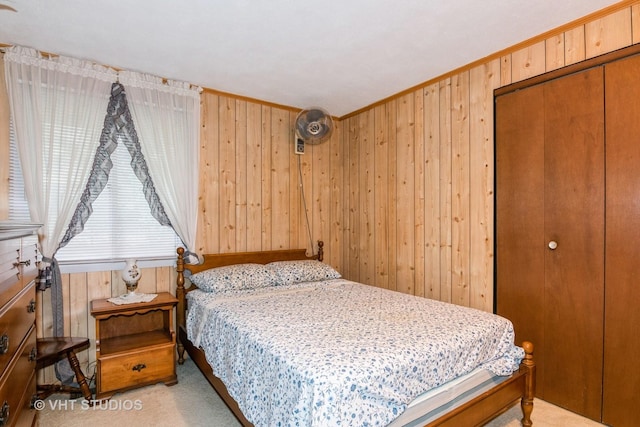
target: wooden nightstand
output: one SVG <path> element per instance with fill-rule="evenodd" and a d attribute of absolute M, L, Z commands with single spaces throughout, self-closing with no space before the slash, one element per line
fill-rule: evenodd
<path fill-rule="evenodd" d="M 170 385 L 177 384 L 176 365 L 176 338 L 173 326 L 173 309 L 178 300 L 168 292 L 162 292 L 152 302 L 117 305 L 105 299 L 91 301 L 91 314 L 96 320 L 96 358 L 97 362 L 96 381 L 96 399 L 110 398 L 114 393 L 160 382 Z"/>

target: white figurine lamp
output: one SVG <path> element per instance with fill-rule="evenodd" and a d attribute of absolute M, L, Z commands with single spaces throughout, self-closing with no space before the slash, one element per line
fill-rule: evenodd
<path fill-rule="evenodd" d="M 140 279 L 141 275 L 140 271 L 137 265 L 137 261 L 133 259 L 128 259 L 123 270 L 122 271 L 121 276 L 126 285 L 129 296 L 134 296 Z"/>

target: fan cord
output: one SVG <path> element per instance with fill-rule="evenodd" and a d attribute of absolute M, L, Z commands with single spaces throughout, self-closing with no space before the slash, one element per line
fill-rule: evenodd
<path fill-rule="evenodd" d="M 314 250 L 313 242 L 310 225 L 308 214 L 304 189 L 302 173 L 301 164 L 301 155 L 297 155 L 298 161 L 299 180 L 300 184 L 301 195 L 306 222 L 311 251 L 313 256 Z"/>

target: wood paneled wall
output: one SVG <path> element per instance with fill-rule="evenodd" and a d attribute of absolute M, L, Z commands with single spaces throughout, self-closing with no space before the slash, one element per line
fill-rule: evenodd
<path fill-rule="evenodd" d="M 301 158 L 293 153 L 293 122 L 298 110 L 206 90 L 202 96 L 200 207 L 197 249 L 202 252 L 225 252 L 310 246 L 301 194 L 304 189 L 312 239 L 325 241 L 326 261 L 341 271 L 346 278 L 385 288 L 492 311 L 493 307 L 494 152 L 493 131 L 493 89 L 640 42 L 640 5 L 629 1 L 514 47 L 337 120 L 337 128 L 329 142 L 309 148 Z M 65 333 L 91 337 L 92 348 L 78 357 L 89 374 L 95 362 L 95 324 L 89 313 L 89 301 L 124 293 L 125 288 L 118 271 L 64 274 Z M 140 287 L 143 292 L 175 291 L 175 275 L 171 267 L 144 269 Z M 40 294 L 38 325 L 39 336 L 51 335 L 52 326 L 49 293 Z M 4 155 L 0 161 L 0 218 L 6 218 L 7 187 L 5 173 L 8 159 Z M 0 91 L 0 127 L 6 135 L 8 126 L 3 114 L 7 96 Z M 46 369 L 38 380 L 52 381 L 54 372 Z M 0 150 L 6 150 L 7 138 L 0 137 Z"/>
<path fill-rule="evenodd" d="M 489 311 L 493 311 L 494 201 L 493 89 L 640 42 L 640 6 L 635 2 L 624 2 L 594 16 L 532 40 L 501 54 L 496 55 L 342 118 L 342 140 L 344 156 L 345 223 L 343 273 L 348 278 L 378 286 Z"/>
<path fill-rule="evenodd" d="M 294 137 L 293 126 L 298 110 L 261 104 L 205 90 L 202 96 L 201 160 L 200 165 L 200 211 L 197 248 L 200 253 L 248 251 L 306 247 L 309 253 L 316 250 L 316 240 L 325 240 L 326 261 L 340 269 L 341 258 L 342 210 L 342 178 L 341 127 L 338 121 L 330 139 L 319 145 L 307 145 L 304 155 L 295 155 L 293 149 Z"/>

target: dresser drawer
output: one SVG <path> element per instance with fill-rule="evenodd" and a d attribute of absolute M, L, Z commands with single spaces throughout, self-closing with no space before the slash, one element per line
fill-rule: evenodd
<path fill-rule="evenodd" d="M 18 267 L 20 259 L 20 240 L 14 239 L 12 240 L 0 241 L 0 308 L 6 304 L 23 286 L 20 275 L 20 271 Z"/>
<path fill-rule="evenodd" d="M 34 411 L 30 409 L 31 399 L 35 392 L 35 359 L 36 337 L 35 326 L 33 326 L 28 338 L 24 340 L 18 350 L 18 352 L 8 365 L 7 370 L 0 379 L 0 411 L 3 406 L 8 409 L 9 416 L 7 426 L 22 424 L 25 419 L 33 419 Z"/>
<path fill-rule="evenodd" d="M 121 354 L 117 354 L 100 357 L 99 362 L 98 394 L 103 393 L 166 380 L 171 377 L 175 377 L 175 345 L 171 343 L 166 345 L 151 347 Z"/>
<path fill-rule="evenodd" d="M 27 284 L 36 278 L 38 274 L 38 262 L 42 259 L 37 249 L 37 245 L 38 239 L 36 235 L 24 237 L 22 241 L 21 256 L 20 255 L 21 267 L 20 267 L 23 284 Z"/>
<path fill-rule="evenodd" d="M 35 322 L 35 297 L 34 284 L 32 283 L 29 287 L 25 288 L 4 306 L 0 308 L 0 374 L 4 372 L 9 362 L 20 345 Z"/>
<path fill-rule="evenodd" d="M 20 413 L 15 415 L 14 421 L 16 422 L 15 427 L 34 427 L 36 421 L 37 411 L 36 409 L 32 408 L 32 401 L 37 392 L 36 375 L 34 372 L 26 390 L 23 395 L 20 405 L 22 409 Z"/>

